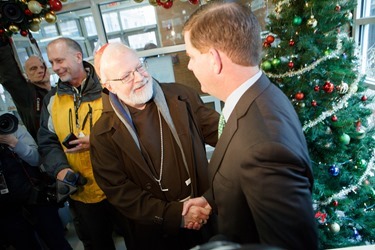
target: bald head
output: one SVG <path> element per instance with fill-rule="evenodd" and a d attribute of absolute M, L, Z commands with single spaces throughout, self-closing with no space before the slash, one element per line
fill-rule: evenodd
<path fill-rule="evenodd" d="M 101 58 L 103 54 L 105 49 L 108 45 L 108 43 L 104 45 L 97 51 L 96 52 L 94 58 L 94 67 L 96 72 L 99 77 L 100 77 L 100 68 Z"/>
<path fill-rule="evenodd" d="M 114 75 L 118 72 L 122 72 L 123 68 L 130 64 L 139 63 L 139 58 L 136 52 L 132 49 L 121 43 L 110 43 L 105 49 L 101 56 L 100 63 L 100 76 L 103 84 L 109 79 L 114 79 L 121 78 L 121 75 Z"/>
<path fill-rule="evenodd" d="M 41 58 L 37 56 L 31 56 L 26 60 L 25 64 L 24 69 L 25 67 L 25 72 L 29 81 L 36 85 L 50 85 L 50 75 L 46 66 Z"/>

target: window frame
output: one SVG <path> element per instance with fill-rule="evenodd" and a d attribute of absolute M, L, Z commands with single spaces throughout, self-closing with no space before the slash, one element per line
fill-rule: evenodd
<path fill-rule="evenodd" d="M 364 27 L 367 25 L 375 25 L 375 15 L 371 16 L 361 17 L 364 12 L 365 8 L 369 8 L 372 6 L 366 6 L 365 2 L 363 2 L 368 0 L 358 0 L 356 8 L 354 12 L 353 28 L 353 32 L 356 43 L 359 48 L 361 66 L 360 67 L 360 72 L 365 74 L 366 70 L 367 62 L 367 56 L 364 56 L 364 53 L 368 53 L 367 47 L 368 45 L 368 34 L 364 34 L 369 27 Z M 375 89 L 375 77 L 368 77 L 367 75 L 365 81 L 371 89 Z M 375 44 L 373 48 L 375 51 Z"/>

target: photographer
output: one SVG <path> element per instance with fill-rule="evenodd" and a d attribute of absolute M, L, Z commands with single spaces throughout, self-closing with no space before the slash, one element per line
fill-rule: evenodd
<path fill-rule="evenodd" d="M 50 250 L 60 250 L 72 249 L 68 242 L 64 237 L 64 230 L 57 212 L 57 206 L 48 204 L 47 200 L 44 201 L 31 199 L 34 195 L 37 178 L 42 177 L 39 169 L 40 159 L 36 143 L 30 134 L 23 125 L 18 125 L 18 119 L 13 115 L 9 113 L 0 113 L 0 219 L 1 223 L 0 232 L 1 237 L 6 242 L 0 242 L 0 250 L 4 244 L 12 246 L 17 249 L 43 249 L 37 236 L 38 235 Z"/>

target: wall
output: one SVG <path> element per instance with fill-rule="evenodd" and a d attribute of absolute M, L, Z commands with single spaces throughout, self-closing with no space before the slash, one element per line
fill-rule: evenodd
<path fill-rule="evenodd" d="M 181 33 L 184 23 L 188 18 L 199 6 L 191 4 L 189 1 L 183 2 L 179 0 L 175 0 L 172 7 L 170 9 L 166 9 L 160 6 L 156 7 L 156 10 L 158 18 L 158 24 L 161 41 L 163 47 L 175 45 L 184 43 L 183 37 Z M 192 87 L 202 94 L 200 88 L 200 84 L 192 72 L 187 69 L 189 59 L 184 51 L 182 52 L 173 53 L 176 57 L 178 61 L 174 65 L 174 71 L 176 82 L 178 82 Z M 271 6 L 267 6 L 267 0 L 256 0 L 250 1 L 242 0 L 242 2 L 251 4 L 255 15 L 256 15 L 264 31 L 266 28 L 266 18 Z"/>

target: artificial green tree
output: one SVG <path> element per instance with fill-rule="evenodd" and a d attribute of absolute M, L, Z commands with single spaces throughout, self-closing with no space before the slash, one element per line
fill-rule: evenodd
<path fill-rule="evenodd" d="M 299 116 L 306 138 L 313 167 L 315 181 L 313 189 L 314 208 L 319 231 L 320 245 L 322 249 L 371 244 L 375 244 L 375 169 L 374 165 L 375 149 L 373 112 L 368 106 L 372 101 L 373 97 L 367 93 L 363 75 L 359 71 L 359 61 L 355 54 L 356 48 L 351 33 L 351 27 L 356 1 L 352 0 L 287 0 L 279 1 L 273 0 L 274 8 L 270 13 L 267 28 L 269 32 L 264 39 L 264 55 L 261 67 L 271 79 L 291 100 Z"/>

